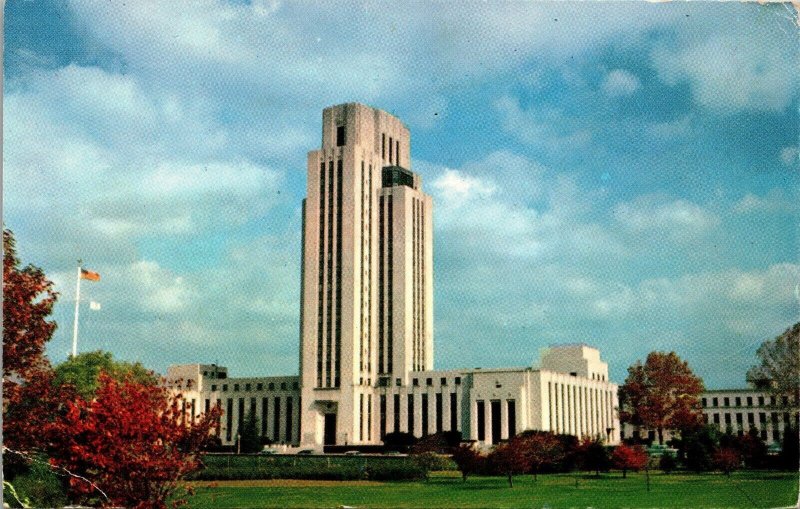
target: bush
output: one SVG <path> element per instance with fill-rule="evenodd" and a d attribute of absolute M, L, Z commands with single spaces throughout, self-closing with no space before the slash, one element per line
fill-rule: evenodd
<path fill-rule="evenodd" d="M 685 456 L 685 463 L 687 468 L 696 472 L 703 472 L 712 469 L 712 456 L 714 451 L 719 443 L 719 432 L 712 426 L 705 426 L 686 434 L 683 441 Z"/>
<path fill-rule="evenodd" d="M 207 455 L 203 457 L 204 469 L 191 475 L 188 479 L 199 480 L 238 480 L 271 479 L 356 480 L 363 479 L 386 480 L 419 480 L 425 478 L 426 472 L 411 458 L 380 458 L 329 456 L 289 456 L 279 455 L 273 456 L 251 455 Z"/>
<path fill-rule="evenodd" d="M 669 474 L 674 471 L 677 465 L 676 460 L 672 454 L 666 454 L 662 455 L 659 461 L 659 467 L 665 474 Z"/>
<path fill-rule="evenodd" d="M 32 463 L 27 471 L 14 477 L 13 487 L 19 500 L 28 500 L 31 507 L 56 507 L 67 504 L 66 488 L 62 483 L 61 479 L 50 466 L 46 458 L 39 458 Z M 10 500 L 14 497 L 9 497 L 5 500 Z"/>
<path fill-rule="evenodd" d="M 392 432 L 386 434 L 383 440 L 386 451 L 408 452 L 409 449 L 416 444 L 417 440 L 412 434 L 403 432 Z"/>

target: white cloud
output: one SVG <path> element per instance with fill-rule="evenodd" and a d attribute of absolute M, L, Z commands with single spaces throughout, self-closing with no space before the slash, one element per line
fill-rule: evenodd
<path fill-rule="evenodd" d="M 689 240 L 694 239 L 715 227 L 719 224 L 720 220 L 715 214 L 692 202 L 682 199 L 671 200 L 666 197 L 658 195 L 645 195 L 637 198 L 631 202 L 617 204 L 613 210 L 613 216 L 616 221 L 633 232 L 642 233 L 649 231 L 659 231 L 670 235 L 675 239 Z"/>
<path fill-rule="evenodd" d="M 571 150 L 583 148 L 592 140 L 592 131 L 586 128 L 571 129 L 567 124 L 567 120 L 560 111 L 552 108 L 537 108 L 525 109 L 521 107 L 518 100 L 509 96 L 504 96 L 494 102 L 494 108 L 499 113 L 503 129 L 524 143 L 552 150 Z"/>
<path fill-rule="evenodd" d="M 612 98 L 629 96 L 633 94 L 641 88 L 641 83 L 638 77 L 628 71 L 621 69 L 616 69 L 609 72 L 602 83 L 601 88 L 604 94 Z"/>
<path fill-rule="evenodd" d="M 766 195 L 760 196 L 749 192 L 733 205 L 733 210 L 738 213 L 743 214 L 757 212 L 766 212 L 770 213 L 789 212 L 797 211 L 800 207 L 798 206 L 797 201 L 782 189 L 778 188 L 773 188 Z"/>
<path fill-rule="evenodd" d="M 796 166 L 800 155 L 800 150 L 795 146 L 789 146 L 782 149 L 780 153 L 780 158 L 784 165 L 789 166 Z"/>
<path fill-rule="evenodd" d="M 795 96 L 798 84 L 795 70 L 798 64 L 797 52 L 792 49 L 793 44 L 781 39 L 779 31 L 769 35 L 760 34 L 761 38 L 757 44 L 745 39 L 743 33 L 725 33 L 717 34 L 699 42 L 678 47 L 658 47 L 651 55 L 652 61 L 662 80 L 672 85 L 687 81 L 691 86 L 693 98 L 699 104 L 723 112 L 743 110 L 782 111 L 788 107 Z"/>

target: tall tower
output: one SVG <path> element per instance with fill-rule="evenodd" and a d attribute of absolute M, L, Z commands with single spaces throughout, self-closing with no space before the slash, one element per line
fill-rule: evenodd
<path fill-rule="evenodd" d="M 421 191 L 421 178 L 410 171 L 410 138 L 408 129 L 393 115 L 360 104 L 350 103 L 326 108 L 323 112 L 322 148 L 308 153 L 307 196 L 303 203 L 303 234 L 300 372 L 301 380 L 301 440 L 304 445 L 378 443 L 375 402 L 375 387 L 407 384 L 409 372 L 433 368 L 432 322 L 432 199 Z"/>

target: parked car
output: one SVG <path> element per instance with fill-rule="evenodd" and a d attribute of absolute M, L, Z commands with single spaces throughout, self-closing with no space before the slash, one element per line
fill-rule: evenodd
<path fill-rule="evenodd" d="M 260 454 L 265 455 L 273 455 L 277 454 L 277 450 L 276 449 L 266 448 L 260 452 Z"/>
<path fill-rule="evenodd" d="M 357 450 L 351 450 L 343 453 L 344 455 L 353 456 L 361 455 L 361 452 Z"/>
<path fill-rule="evenodd" d="M 300 455 L 310 455 L 314 454 L 314 451 L 311 449 L 304 449 L 299 451 L 295 454 Z"/>

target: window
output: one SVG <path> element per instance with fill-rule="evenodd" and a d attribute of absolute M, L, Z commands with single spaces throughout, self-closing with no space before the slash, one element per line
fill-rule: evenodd
<path fill-rule="evenodd" d="M 570 372 L 570 374 L 569 372 L 570 376 L 575 377 L 577 377 L 578 373 L 577 375 L 577 372 Z"/>
<path fill-rule="evenodd" d="M 450 431 L 457 431 L 458 427 L 457 402 L 457 397 L 456 393 L 450 393 Z"/>
<path fill-rule="evenodd" d="M 396 386 L 400 386 L 402 385 L 401 378 L 397 378 L 396 381 Z"/>
<path fill-rule="evenodd" d="M 247 383 L 245 386 L 245 391 L 251 391 L 252 387 L 250 383 Z"/>
<path fill-rule="evenodd" d="M 729 397 L 725 397 L 723 401 L 724 401 L 724 405 L 725 407 L 729 407 L 730 405 L 730 401 Z"/>
<path fill-rule="evenodd" d="M 443 405 L 443 397 L 441 393 L 437 393 L 435 396 L 435 429 L 436 433 L 442 432 L 443 428 L 443 421 L 442 417 Z"/>
<path fill-rule="evenodd" d="M 234 384 L 234 392 L 238 392 L 239 390 L 239 386 L 240 388 L 239 384 Z"/>
<path fill-rule="evenodd" d="M 508 437 L 513 438 L 516 434 L 516 409 L 515 400 L 507 400 L 508 428 Z"/>
<path fill-rule="evenodd" d="M 401 413 L 400 404 L 400 395 L 396 393 L 393 397 L 393 432 L 400 432 L 400 411 Z"/>
<path fill-rule="evenodd" d="M 773 424 L 777 425 L 779 419 L 778 417 L 778 413 L 776 412 L 772 412 L 771 415 L 771 420 Z"/>
<path fill-rule="evenodd" d="M 282 384 L 281 382 L 281 390 L 285 390 L 287 389 L 287 385 L 284 381 Z"/>
<path fill-rule="evenodd" d="M 714 407 L 718 407 L 719 406 L 719 402 L 717 397 L 713 397 L 715 398 L 712 398 L 712 404 Z"/>
<path fill-rule="evenodd" d="M 755 417 L 754 413 L 750 412 L 748 414 L 748 422 L 751 426 L 754 425 L 755 421 Z"/>
<path fill-rule="evenodd" d="M 275 384 L 273 383 L 269 383 L 268 385 L 268 389 L 271 391 L 273 391 L 275 388 Z"/>
<path fill-rule="evenodd" d="M 203 375 L 204 377 L 207 376 L 207 371 L 203 371 Z"/>
<path fill-rule="evenodd" d="M 740 407 L 741 405 L 741 397 L 735 397 L 735 406 Z"/>
<path fill-rule="evenodd" d="M 427 386 L 431 386 L 433 385 L 432 378 L 427 378 L 426 380 L 426 384 Z"/>
<path fill-rule="evenodd" d="M 725 415 L 724 413 L 724 420 L 726 425 L 730 425 L 731 423 L 731 414 L 726 413 Z"/>
<path fill-rule="evenodd" d="M 758 399 L 758 405 L 760 406 L 764 406 L 764 398 L 763 396 L 759 396 Z"/>
<path fill-rule="evenodd" d="M 337 126 L 336 135 L 336 145 L 339 146 L 344 146 L 346 142 L 345 137 L 345 126 Z"/>
<path fill-rule="evenodd" d="M 414 435 L 414 398 L 413 394 L 407 394 L 407 433 Z"/>
<path fill-rule="evenodd" d="M 478 435 L 477 439 L 480 441 L 485 441 L 485 412 L 484 401 L 477 401 L 477 427 Z"/>
<path fill-rule="evenodd" d="M 440 381 L 440 385 L 445 386 L 447 385 L 447 381 L 446 377 L 441 377 Z"/>
<path fill-rule="evenodd" d="M 257 386 L 257 391 L 262 391 L 263 389 L 263 383 L 258 383 Z"/>
<path fill-rule="evenodd" d="M 226 401 L 226 437 L 227 441 L 231 441 L 232 437 L 233 407 L 233 399 L 229 397 Z"/>
<path fill-rule="evenodd" d="M 222 389 L 223 392 L 227 392 L 228 390 L 228 386 L 227 384 L 223 384 Z"/>
<path fill-rule="evenodd" d="M 736 421 L 739 426 L 741 426 L 743 422 L 743 414 L 741 413 L 737 413 L 736 416 Z"/>
<path fill-rule="evenodd" d="M 415 386 L 419 386 L 419 380 L 416 378 L 415 377 L 412 381 L 412 385 Z"/>
<path fill-rule="evenodd" d="M 765 425 L 767 421 L 765 412 L 760 412 L 759 415 L 759 422 L 763 425 Z"/>
<path fill-rule="evenodd" d="M 455 385 L 460 385 L 461 383 L 461 377 L 456 376 L 454 380 Z"/>
<path fill-rule="evenodd" d="M 782 399 L 782 405 L 784 406 L 788 406 L 789 402 L 788 398 L 787 396 L 783 396 Z"/>
<path fill-rule="evenodd" d="M 382 159 L 385 160 L 386 158 L 385 154 L 386 144 L 386 137 L 385 133 L 382 133 L 381 135 L 382 143 L 381 147 L 382 155 Z"/>
<path fill-rule="evenodd" d="M 422 436 L 425 436 L 429 434 L 429 417 L 428 398 L 428 394 L 422 394 L 422 403 L 421 401 L 422 409 Z"/>
<path fill-rule="evenodd" d="M 775 396 L 771 396 L 770 399 L 770 405 L 775 406 L 776 404 L 776 400 Z"/>
<path fill-rule="evenodd" d="M 702 398 L 702 407 L 707 407 L 707 400 L 706 398 Z"/>
<path fill-rule="evenodd" d="M 753 398 L 750 396 L 748 396 L 747 399 L 747 406 L 752 406 L 753 404 Z"/>
<path fill-rule="evenodd" d="M 719 424 L 720 422 L 720 418 L 718 413 L 714 413 L 713 416 L 713 421 L 715 424 Z"/>
<path fill-rule="evenodd" d="M 212 392 L 217 391 L 217 385 L 212 384 L 211 388 Z"/>

